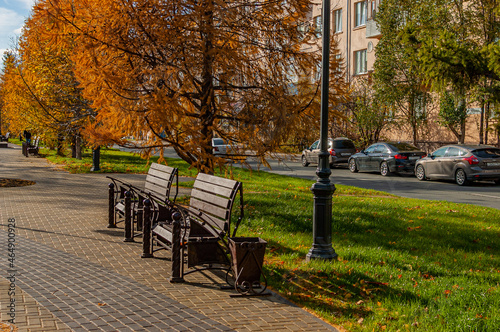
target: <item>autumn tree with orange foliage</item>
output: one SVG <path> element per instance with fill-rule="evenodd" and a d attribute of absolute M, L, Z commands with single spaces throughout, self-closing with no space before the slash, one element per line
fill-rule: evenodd
<path fill-rule="evenodd" d="M 3 69 L 0 79 L 0 96 L 2 108 L 2 130 L 8 130 L 13 135 L 17 135 L 30 126 L 24 110 L 28 109 L 30 105 L 29 101 L 21 97 L 24 93 L 24 85 L 17 74 L 16 61 L 15 55 L 11 52 L 5 52 L 2 59 Z"/>
<path fill-rule="evenodd" d="M 52 139 L 60 142 L 65 138 L 72 142 L 81 135 L 80 132 L 90 117 L 94 116 L 95 112 L 91 108 L 89 102 L 82 97 L 81 90 L 73 72 L 74 65 L 71 59 L 73 38 L 69 35 L 60 38 L 58 43 L 53 43 L 49 24 L 47 16 L 41 15 L 39 11 L 34 11 L 31 17 L 26 20 L 17 50 L 9 54 L 4 60 L 5 70 L 2 80 L 3 99 L 5 104 L 4 109 L 10 124 L 17 132 L 27 129 L 38 135 L 43 134 L 45 142 Z"/>
<path fill-rule="evenodd" d="M 310 0 L 269 1 L 249 0 L 224 1 L 218 0 L 182 0 L 178 1 L 146 0 L 131 1 L 127 0 L 43 0 L 37 6 L 53 21 L 52 28 L 63 36 L 70 35 L 76 39 L 73 59 L 78 79 L 82 84 L 85 98 L 93 101 L 93 108 L 98 112 L 97 121 L 88 131 L 96 141 L 104 142 L 128 135 L 144 138 L 145 153 L 171 145 L 180 157 L 202 171 L 210 172 L 224 160 L 212 154 L 211 141 L 212 137 L 221 137 L 238 149 L 238 154 L 249 149 L 262 159 L 293 133 L 319 128 L 319 81 L 311 79 L 321 60 L 321 53 L 311 45 L 317 43 L 311 32 L 301 32 L 309 11 Z M 330 101 L 334 104 L 344 97 L 344 85 L 332 81 Z M 338 70 L 339 62 L 332 57 L 332 71 Z M 297 126 L 305 121 L 309 126 Z"/>

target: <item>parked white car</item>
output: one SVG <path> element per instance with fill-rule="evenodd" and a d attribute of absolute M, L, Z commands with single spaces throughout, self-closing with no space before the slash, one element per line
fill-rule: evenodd
<path fill-rule="evenodd" d="M 230 146 L 224 142 L 225 141 L 221 138 L 213 138 L 212 141 L 212 150 L 214 155 L 227 155 L 230 149 Z"/>

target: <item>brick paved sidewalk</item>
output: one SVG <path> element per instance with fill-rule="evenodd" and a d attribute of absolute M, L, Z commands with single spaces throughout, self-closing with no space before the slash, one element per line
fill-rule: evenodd
<path fill-rule="evenodd" d="M 333 327 L 277 296 L 242 298 L 228 297 L 233 291 L 219 290 L 224 281 L 213 273 L 196 273 L 186 276 L 186 284 L 169 284 L 170 258 L 167 251 L 155 253 L 156 259 L 141 259 L 141 243 L 123 243 L 123 229 L 107 229 L 107 180 L 104 174 L 68 174 L 48 164 L 45 159 L 22 156 L 20 148 L 0 149 L 0 177 L 35 181 L 36 185 L 13 188 L 0 188 L 0 252 L 0 322 L 9 321 L 9 290 L 11 283 L 7 278 L 12 270 L 9 266 L 7 247 L 7 225 L 9 217 L 15 219 L 16 246 L 14 263 L 16 312 L 15 321 L 20 331 L 260 331 L 337 331 Z M 140 185 L 145 176 L 129 174 L 119 176 Z"/>

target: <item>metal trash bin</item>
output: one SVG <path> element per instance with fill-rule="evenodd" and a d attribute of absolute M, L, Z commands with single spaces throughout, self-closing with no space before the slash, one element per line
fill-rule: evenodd
<path fill-rule="evenodd" d="M 232 270 L 234 274 L 235 289 L 242 295 L 262 295 L 267 287 L 267 281 L 262 270 L 263 263 L 267 242 L 260 238 L 256 237 L 234 237 L 229 239 L 229 247 L 231 255 Z M 261 276 L 263 277 L 264 281 L 263 285 L 260 284 Z"/>

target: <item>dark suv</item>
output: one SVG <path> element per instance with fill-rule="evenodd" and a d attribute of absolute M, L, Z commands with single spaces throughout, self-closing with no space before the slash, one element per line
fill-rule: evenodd
<path fill-rule="evenodd" d="M 354 144 L 350 139 L 342 137 L 333 139 L 329 138 L 328 141 L 329 162 L 330 166 L 337 164 L 347 164 L 349 157 L 357 152 L 356 148 Z M 302 152 L 302 156 L 301 158 L 303 167 L 306 167 L 310 164 L 318 164 L 319 159 L 320 145 L 320 141 L 316 140 L 308 149 L 306 149 Z"/>

